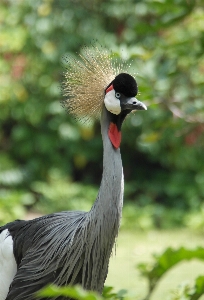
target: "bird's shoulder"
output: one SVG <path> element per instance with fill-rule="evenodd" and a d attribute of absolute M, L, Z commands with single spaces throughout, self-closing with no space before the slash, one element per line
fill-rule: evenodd
<path fill-rule="evenodd" d="M 1 239 L 4 240 L 5 233 L 7 236 L 6 241 L 3 245 L 3 249 L 5 249 L 5 245 L 12 241 L 12 252 L 14 254 L 17 264 L 19 264 L 22 258 L 29 248 L 31 248 L 39 239 L 48 236 L 54 236 L 58 229 L 62 228 L 62 227 L 67 229 L 67 232 L 69 232 L 69 228 L 71 228 L 73 224 L 79 223 L 86 216 L 86 212 L 80 211 L 65 211 L 46 215 L 30 220 L 16 220 L 5 225 L 0 227 L 0 231 Z M 6 253 L 7 251 L 3 250 L 2 255 Z"/>

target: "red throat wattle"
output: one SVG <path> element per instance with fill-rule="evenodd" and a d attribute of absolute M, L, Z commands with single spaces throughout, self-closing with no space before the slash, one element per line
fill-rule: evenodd
<path fill-rule="evenodd" d="M 108 135 L 111 142 L 114 147 L 114 148 L 118 149 L 120 147 L 121 139 L 121 131 L 118 131 L 118 129 L 116 125 L 117 124 L 115 124 L 111 122 L 108 130 Z"/>

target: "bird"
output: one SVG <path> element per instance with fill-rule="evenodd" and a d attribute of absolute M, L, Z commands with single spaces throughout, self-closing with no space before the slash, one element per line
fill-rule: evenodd
<path fill-rule="evenodd" d="M 120 149 L 122 124 L 128 114 L 136 110 L 147 110 L 146 105 L 137 99 L 138 87 L 135 78 L 126 71 L 123 63 L 117 64 L 109 53 L 97 45 L 85 46 L 77 57 L 65 56 L 65 65 L 64 79 L 62 83 L 63 95 L 62 104 L 74 118 L 80 121 L 86 121 L 95 116 L 100 116 L 101 131 L 103 146 L 103 169 L 101 182 L 96 199 L 89 211 L 63 211 L 39 217 L 32 220 L 16 220 L 0 227 L 0 300 L 30 300 L 35 299 L 35 293 L 49 284 L 55 284 L 60 286 L 80 284 L 86 290 L 90 290 L 102 293 L 108 271 L 109 261 L 119 230 L 122 214 L 124 187 L 124 177 Z M 62 296 L 55 299 L 69 299 Z"/>

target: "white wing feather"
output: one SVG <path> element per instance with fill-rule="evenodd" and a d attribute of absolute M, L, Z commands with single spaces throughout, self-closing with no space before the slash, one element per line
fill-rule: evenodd
<path fill-rule="evenodd" d="M 15 275 L 17 271 L 17 266 L 13 252 L 13 240 L 9 233 L 8 229 L 5 229 L 5 230 L 1 232 L 0 237 L 0 300 L 5 300 L 7 296 L 11 282 L 12 282 Z"/>

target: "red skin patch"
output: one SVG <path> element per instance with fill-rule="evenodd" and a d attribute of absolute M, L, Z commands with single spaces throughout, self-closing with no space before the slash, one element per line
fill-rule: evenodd
<path fill-rule="evenodd" d="M 112 85 L 107 89 L 106 90 L 106 95 L 109 91 L 113 90 L 113 85 Z"/>
<path fill-rule="evenodd" d="M 121 139 L 121 131 L 118 131 L 118 129 L 116 125 L 117 124 L 115 124 L 111 122 L 108 130 L 108 135 L 111 142 L 115 149 L 118 149 L 120 147 Z"/>

